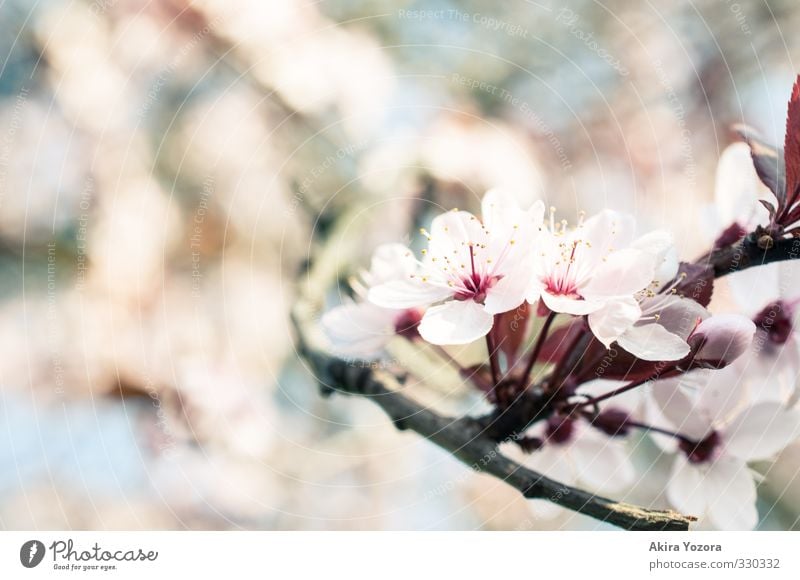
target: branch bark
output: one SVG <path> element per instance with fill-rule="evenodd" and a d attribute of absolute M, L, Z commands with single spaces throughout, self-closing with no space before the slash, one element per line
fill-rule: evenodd
<path fill-rule="evenodd" d="M 800 258 L 800 238 L 782 238 L 775 240 L 756 232 L 748 235 L 737 243 L 712 251 L 707 258 L 708 263 L 713 267 L 715 277 L 720 277 L 752 267 Z"/>
<path fill-rule="evenodd" d="M 306 342 L 301 323 L 293 316 L 297 339 L 298 354 L 307 361 L 325 394 L 341 393 L 369 398 L 383 409 L 398 429 L 414 431 L 450 453 L 472 469 L 492 475 L 518 490 L 526 498 L 547 500 L 560 506 L 628 530 L 655 531 L 685 531 L 696 518 L 671 511 L 654 510 L 618 502 L 554 481 L 502 455 L 496 444 L 486 433 L 481 423 L 468 417 L 448 418 L 424 407 L 403 394 L 389 388 L 377 378 L 371 369 L 353 365 L 312 348 Z"/>

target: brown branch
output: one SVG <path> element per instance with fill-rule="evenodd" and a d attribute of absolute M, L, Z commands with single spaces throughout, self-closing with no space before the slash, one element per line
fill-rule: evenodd
<path fill-rule="evenodd" d="M 671 511 L 653 510 L 617 502 L 559 483 L 523 466 L 501 454 L 495 441 L 488 437 L 480 423 L 468 417 L 454 419 L 440 415 L 424 407 L 401 393 L 386 387 L 371 370 L 330 356 L 309 346 L 297 317 L 293 316 L 297 339 L 298 354 L 308 362 L 311 370 L 318 380 L 325 394 L 341 393 L 368 398 L 383 409 L 398 429 L 413 431 L 426 438 L 477 471 L 490 474 L 518 490 L 527 498 L 547 500 L 560 506 L 628 530 L 659 531 L 664 530 L 685 531 L 696 518 Z"/>
<path fill-rule="evenodd" d="M 800 238 L 784 238 L 774 239 L 768 235 L 761 232 L 754 232 L 732 245 L 716 249 L 701 261 L 709 263 L 713 267 L 715 277 L 720 277 L 752 267 L 800 258 Z"/>

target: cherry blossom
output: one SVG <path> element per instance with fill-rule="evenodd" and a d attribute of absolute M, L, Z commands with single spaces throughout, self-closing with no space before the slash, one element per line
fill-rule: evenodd
<path fill-rule="evenodd" d="M 663 381 L 654 386 L 653 395 L 663 414 L 682 435 L 666 490 L 668 499 L 676 509 L 704 517 L 706 525 L 720 529 L 753 529 L 758 520 L 755 479 L 747 466 L 747 462 L 770 459 L 800 435 L 800 413 L 773 402 L 749 402 L 746 396 L 746 390 L 734 370 L 694 371 L 678 379 Z"/>
<path fill-rule="evenodd" d="M 686 340 L 693 347 L 692 365 L 704 367 L 721 368 L 729 365 L 744 354 L 750 348 L 756 329 L 755 324 L 745 317 L 734 314 L 720 314 L 701 320 Z"/>
<path fill-rule="evenodd" d="M 797 289 L 800 282 L 800 269 L 796 263 L 784 262 L 743 271 L 730 276 L 728 281 L 731 295 L 735 303 L 736 310 L 751 318 L 756 326 L 756 333 L 750 353 L 739 364 L 741 372 L 747 374 L 756 395 L 763 399 L 793 404 L 798 399 L 797 377 L 800 372 L 800 337 L 797 330 L 797 323 L 800 318 L 800 293 Z"/>
<path fill-rule="evenodd" d="M 403 279 L 390 281 L 371 287 L 368 299 L 377 306 L 396 309 L 428 306 L 419 326 L 419 333 L 428 342 L 441 345 L 467 344 L 486 335 L 493 326 L 494 315 L 514 309 L 523 303 L 531 272 L 528 256 L 540 231 L 544 210 L 542 202 L 536 202 L 528 210 L 521 209 L 511 195 L 499 190 L 489 190 L 482 201 L 482 221 L 469 212 L 454 210 L 440 215 L 433 219 L 430 233 L 422 229 L 429 243 L 417 272 L 410 273 Z"/>
<path fill-rule="evenodd" d="M 398 334 L 412 335 L 421 316 L 420 310 L 414 308 L 398 309 L 382 308 L 364 300 L 339 305 L 325 313 L 321 319 L 322 328 L 329 341 L 330 350 L 340 356 L 364 359 L 373 359 L 380 355 L 389 341 Z M 417 264 L 410 251 L 401 244 L 384 244 L 377 248 L 372 258 L 370 270 L 361 274 L 366 287 L 356 282 L 354 290 L 364 297 L 371 286 L 394 280 L 401 280 L 417 271 Z"/>
<path fill-rule="evenodd" d="M 552 208 L 549 228 L 545 229 L 533 253 L 534 275 L 527 297 L 533 305 L 541 299 L 551 311 L 582 316 L 598 311 L 610 302 L 633 296 L 651 283 L 655 274 L 657 258 L 651 253 L 631 247 L 635 225 L 632 216 L 606 210 L 586 220 L 581 219 L 575 228 L 569 228 L 566 222 L 556 222 Z"/>
<path fill-rule="evenodd" d="M 590 427 L 587 422 L 573 417 L 564 417 L 554 416 L 550 420 L 538 424 L 528 430 L 525 435 L 537 438 L 542 441 L 542 447 L 526 458 L 525 462 L 530 468 L 567 485 L 579 484 L 599 493 L 616 493 L 633 483 L 635 479 L 635 473 L 623 440 L 608 436 L 597 430 Z M 542 501 L 534 500 L 532 509 L 544 517 L 555 515 L 552 505 Z"/>

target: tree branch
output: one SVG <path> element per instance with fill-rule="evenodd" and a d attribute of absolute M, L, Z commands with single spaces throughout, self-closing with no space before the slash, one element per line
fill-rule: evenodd
<path fill-rule="evenodd" d="M 800 238 L 781 238 L 776 240 L 757 231 L 748 235 L 739 242 L 713 251 L 708 255 L 707 262 L 713 267 L 715 277 L 722 277 L 728 274 L 749 268 L 775 262 L 791 260 L 800 258 Z"/>
<path fill-rule="evenodd" d="M 308 363 L 319 381 L 324 394 L 330 395 L 336 392 L 369 398 L 383 409 L 398 429 L 415 431 L 477 471 L 490 474 L 518 490 L 527 498 L 547 500 L 563 507 L 628 530 L 660 531 L 664 530 L 685 531 L 696 518 L 671 511 L 657 511 L 617 502 L 559 483 L 525 467 L 501 454 L 493 440 L 487 436 L 482 425 L 469 417 L 455 419 L 442 416 L 422 406 L 404 395 L 385 386 L 370 369 L 352 365 L 310 347 L 307 343 L 299 320 L 294 314 L 292 318 L 297 334 L 297 351 Z"/>

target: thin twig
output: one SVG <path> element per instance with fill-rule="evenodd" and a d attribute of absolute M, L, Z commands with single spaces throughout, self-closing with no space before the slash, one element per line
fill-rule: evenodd
<path fill-rule="evenodd" d="M 539 333 L 534 347 L 529 356 L 528 361 L 519 381 L 519 387 L 522 392 L 527 386 L 528 380 L 531 372 L 541 351 L 547 337 L 550 328 L 556 316 L 556 312 L 550 312 L 542 328 Z"/>

